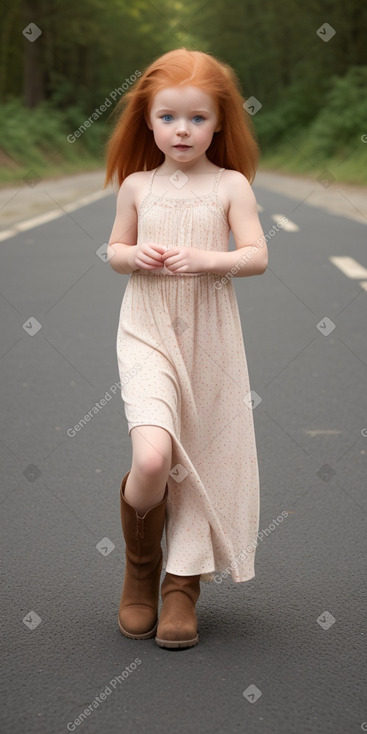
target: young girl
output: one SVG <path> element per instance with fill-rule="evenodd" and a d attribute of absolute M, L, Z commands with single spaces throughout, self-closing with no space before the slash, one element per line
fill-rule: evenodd
<path fill-rule="evenodd" d="M 160 648 L 191 648 L 199 641 L 195 608 L 200 592 L 200 580 L 221 582 L 229 574 L 236 583 L 254 578 L 254 560 L 259 521 L 259 479 L 249 379 L 237 301 L 232 278 L 262 274 L 267 268 L 267 249 L 251 184 L 256 171 L 258 149 L 236 75 L 230 67 L 206 53 L 181 48 L 164 54 L 150 65 L 118 105 L 119 119 L 108 144 L 106 184 L 118 178 L 117 212 L 108 246 L 109 263 L 117 273 L 131 274 L 122 301 L 117 338 L 117 352 L 121 389 L 133 454 L 131 470 L 123 478 L 120 492 L 121 520 L 126 547 L 126 567 L 119 612 L 119 630 L 127 637 L 138 639 L 154 637 Z M 162 609 L 157 623 L 160 576 L 164 560 L 166 572 L 161 588 Z M 233 234 L 236 250 L 228 252 L 229 231 Z"/>

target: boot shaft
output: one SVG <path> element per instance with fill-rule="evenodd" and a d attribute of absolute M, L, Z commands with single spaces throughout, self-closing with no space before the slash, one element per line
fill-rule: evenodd
<path fill-rule="evenodd" d="M 180 576 L 166 572 L 165 577 L 161 586 L 161 596 L 163 601 L 170 592 L 181 592 L 187 595 L 193 604 L 195 606 L 200 594 L 200 575 Z"/>
<path fill-rule="evenodd" d="M 164 528 L 166 507 L 168 492 L 168 487 L 166 484 L 165 494 L 161 502 L 149 509 L 142 518 L 140 517 L 133 506 L 126 499 L 123 493 L 129 471 L 122 482 L 120 493 L 120 506 L 121 524 L 125 541 L 125 551 L 127 563 L 139 566 L 140 572 L 140 577 L 144 577 L 152 566 L 156 566 L 162 556 L 160 544 Z"/>

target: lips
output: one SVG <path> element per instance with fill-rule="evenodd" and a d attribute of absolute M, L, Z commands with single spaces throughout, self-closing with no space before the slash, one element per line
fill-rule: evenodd
<path fill-rule="evenodd" d="M 190 148 L 192 146 L 180 145 L 175 145 L 174 147 L 178 149 L 185 149 L 185 150 Z"/>

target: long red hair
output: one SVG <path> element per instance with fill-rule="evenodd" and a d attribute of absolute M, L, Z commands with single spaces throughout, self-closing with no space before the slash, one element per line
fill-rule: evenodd
<path fill-rule="evenodd" d="M 165 155 L 156 145 L 153 134 L 146 121 L 150 114 L 154 96 L 165 87 L 184 85 L 196 86 L 212 96 L 219 112 L 220 131 L 213 134 L 213 139 L 206 153 L 207 159 L 220 167 L 239 171 L 252 183 L 255 176 L 259 154 L 253 124 L 248 112 L 243 107 L 245 100 L 241 93 L 239 81 L 233 69 L 227 64 L 219 61 L 209 54 L 195 50 L 189 50 L 184 47 L 170 51 L 156 59 L 145 71 L 129 91 L 123 95 L 116 106 L 113 115 L 119 116 L 115 128 L 107 143 L 105 188 L 116 176 L 120 186 L 127 176 L 136 171 L 151 170 L 164 162 Z"/>

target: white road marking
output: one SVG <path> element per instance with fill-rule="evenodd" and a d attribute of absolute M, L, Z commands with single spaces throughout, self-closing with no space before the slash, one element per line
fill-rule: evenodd
<path fill-rule="evenodd" d="M 0 233 L 0 241 L 3 240 L 5 240 L 11 238 L 13 235 L 13 231 L 11 230 L 4 230 L 4 231 Z"/>
<path fill-rule="evenodd" d="M 271 219 L 277 223 L 277 222 L 282 221 L 284 225 L 280 228 L 288 232 L 292 232 L 299 231 L 299 226 L 290 220 L 286 221 L 282 220 L 284 219 L 282 218 L 287 219 L 286 215 L 282 214 L 271 214 Z"/>
<path fill-rule="evenodd" d="M 357 261 L 350 257 L 329 257 L 329 260 L 347 276 L 347 277 L 355 279 L 367 278 L 367 269 L 358 263 Z"/>
<path fill-rule="evenodd" d="M 0 232 L 0 241 L 5 240 L 17 235 L 19 233 L 33 228 L 61 217 L 68 213 L 76 210 L 95 201 L 110 195 L 111 191 L 98 191 L 94 193 L 83 197 L 72 203 L 63 205 L 62 209 L 53 210 L 32 218 L 17 223 L 7 230 Z"/>
<path fill-rule="evenodd" d="M 360 281 L 359 285 L 367 292 L 367 281 Z"/>

